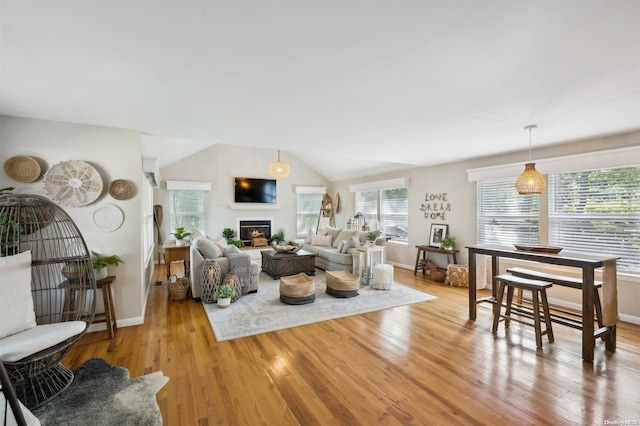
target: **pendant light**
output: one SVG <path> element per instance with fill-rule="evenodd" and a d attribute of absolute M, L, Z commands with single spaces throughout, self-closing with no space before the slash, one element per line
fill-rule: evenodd
<path fill-rule="evenodd" d="M 537 125 L 529 125 L 523 128 L 529 131 L 529 162 L 525 164 L 525 169 L 521 174 L 516 181 L 515 186 L 520 195 L 528 195 L 541 194 L 546 185 L 544 177 L 535 168 L 535 163 L 531 162 L 531 131 L 537 128 Z"/>
<path fill-rule="evenodd" d="M 280 161 L 280 150 L 278 150 L 278 158 L 277 162 L 272 163 L 269 165 L 268 172 L 270 176 L 276 179 L 283 178 L 287 177 L 290 173 L 290 167 L 287 163 Z"/>

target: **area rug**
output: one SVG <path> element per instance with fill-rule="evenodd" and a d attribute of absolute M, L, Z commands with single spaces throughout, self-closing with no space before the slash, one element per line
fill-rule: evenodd
<path fill-rule="evenodd" d="M 170 380 L 159 371 L 132 379 L 130 379 L 129 372 L 126 368 L 114 366 L 103 359 L 95 358 L 87 361 L 74 371 L 75 377 L 71 385 L 54 400 L 33 411 L 43 426 L 73 426 L 149 425 L 162 425 L 162 418 L 155 394 Z"/>
<path fill-rule="evenodd" d="M 437 297 L 415 290 L 394 282 L 391 290 L 375 290 L 370 286 L 361 286 L 358 296 L 350 298 L 336 298 L 326 294 L 325 273 L 318 269 L 316 274 L 313 278 L 315 287 L 316 299 L 314 303 L 303 305 L 286 305 L 279 300 L 279 280 L 274 280 L 264 272 L 260 273 L 259 289 L 257 293 L 244 295 L 227 309 L 219 309 L 215 303 L 203 305 L 217 341 L 224 341 L 308 324 L 343 317 L 432 300 Z"/>

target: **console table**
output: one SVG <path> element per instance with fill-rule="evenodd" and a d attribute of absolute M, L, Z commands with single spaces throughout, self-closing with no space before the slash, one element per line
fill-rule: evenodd
<path fill-rule="evenodd" d="M 417 251 L 416 261 L 414 271 L 414 275 L 418 274 L 417 273 L 418 269 L 422 269 L 423 274 L 425 273 L 427 258 L 427 252 L 434 253 L 443 254 L 447 256 L 447 264 L 457 264 L 457 259 L 456 254 L 460 251 L 456 249 L 449 250 L 425 245 L 416 245 Z M 422 261 L 420 260 L 421 255 L 422 253 Z M 446 268 L 443 269 L 446 271 Z"/>

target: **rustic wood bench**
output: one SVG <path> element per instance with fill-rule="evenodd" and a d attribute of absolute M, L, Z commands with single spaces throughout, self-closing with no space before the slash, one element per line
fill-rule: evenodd
<path fill-rule="evenodd" d="M 547 273 L 539 271 L 518 267 L 514 267 L 506 270 L 513 275 L 525 278 L 541 280 L 547 281 L 557 285 L 578 289 L 581 289 L 583 285 L 582 280 L 579 278 Z M 581 316 L 574 312 L 557 308 L 553 308 L 564 315 L 559 315 L 551 313 L 552 321 L 573 328 L 582 329 L 582 325 Z M 600 281 L 594 281 L 594 286 L 596 290 L 594 293 L 594 306 L 596 319 L 599 328 L 603 328 L 602 319 L 602 308 L 598 290 L 604 284 Z M 517 304 L 522 304 L 522 292 L 518 291 Z M 578 318 L 576 319 L 565 316 L 568 315 Z"/>
<path fill-rule="evenodd" d="M 492 331 L 496 334 L 499 321 L 504 320 L 507 329 L 511 320 L 516 321 L 523 324 L 534 327 L 537 347 L 542 347 L 542 336 L 546 334 L 550 342 L 554 341 L 548 302 L 546 293 L 546 289 L 554 285 L 550 282 L 531 279 L 508 274 L 503 274 L 495 277 L 496 284 L 498 282 L 497 299 L 495 307 L 493 326 Z M 519 316 L 525 315 L 533 318 L 533 324 L 512 315 L 512 305 L 514 289 L 521 289 L 531 291 L 532 295 L 532 310 L 527 312 L 521 309 L 515 310 L 515 314 Z M 505 286 L 507 289 L 507 294 L 506 309 L 504 314 L 501 313 Z M 545 323 L 545 330 L 541 330 L 541 318 Z M 542 314 L 540 311 L 540 300 L 542 303 Z"/>

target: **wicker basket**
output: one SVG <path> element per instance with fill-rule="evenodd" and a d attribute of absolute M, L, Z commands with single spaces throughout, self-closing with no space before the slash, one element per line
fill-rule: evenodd
<path fill-rule="evenodd" d="M 183 277 L 176 280 L 176 282 L 169 282 L 169 294 L 170 300 L 176 301 L 179 300 L 185 300 L 190 289 L 189 281 L 187 277 Z"/>

